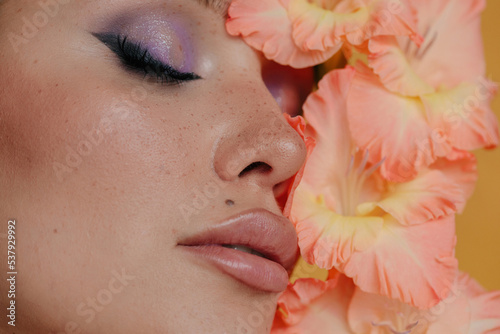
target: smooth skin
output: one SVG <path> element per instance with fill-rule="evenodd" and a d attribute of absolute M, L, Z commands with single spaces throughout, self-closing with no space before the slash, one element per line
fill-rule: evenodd
<path fill-rule="evenodd" d="M 279 107 L 262 78 L 263 58 L 240 40 L 225 33 L 225 15 L 194 0 L 73 0 L 59 1 L 56 13 L 44 25 L 39 1 L 11 0 L 2 2 L 0 11 L 0 233 L 7 233 L 8 219 L 16 219 L 16 333 L 269 333 L 278 294 L 254 290 L 209 265 L 202 265 L 179 247 L 177 242 L 247 209 L 263 208 L 280 215 L 281 210 L 276 200 L 290 179 L 304 163 L 306 151 L 303 141 L 285 120 Z M 155 25 L 147 33 L 171 34 L 172 61 L 183 67 L 189 55 L 191 70 L 202 78 L 177 85 L 162 85 L 123 68 L 115 54 L 92 34 L 107 30 L 116 17 L 126 17 L 119 28 L 137 36 L 136 26 L 140 24 L 142 34 L 152 15 L 166 22 L 176 22 L 176 29 Z M 8 284 L 2 279 L 0 305 L 2 317 L 0 330 L 10 334 L 14 328 L 7 324 Z M 5 237 L 0 250 L 2 269 L 7 262 L 7 245 Z M 30 34 L 28 22 L 41 26 Z M 189 41 L 189 48 L 179 46 L 181 39 Z"/>

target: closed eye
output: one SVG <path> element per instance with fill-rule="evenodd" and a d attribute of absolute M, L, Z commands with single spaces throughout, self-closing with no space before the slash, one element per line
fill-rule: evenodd
<path fill-rule="evenodd" d="M 127 70 L 144 75 L 144 77 L 154 77 L 158 83 L 169 85 L 180 85 L 190 81 L 198 80 L 203 78 L 192 72 L 181 72 L 157 59 L 152 56 L 148 50 L 139 43 L 135 43 L 131 41 L 125 36 L 108 33 L 92 33 L 98 39 L 117 55 L 121 62 Z"/>

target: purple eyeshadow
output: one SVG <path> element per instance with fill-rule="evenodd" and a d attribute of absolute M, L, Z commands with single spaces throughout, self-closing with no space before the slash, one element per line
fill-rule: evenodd
<path fill-rule="evenodd" d="M 125 20 L 120 20 L 121 22 L 118 26 L 118 33 L 123 36 L 127 36 L 129 40 L 135 43 L 141 44 L 142 47 L 147 49 L 152 56 L 163 63 L 171 66 L 181 72 L 194 72 L 194 51 L 192 38 L 186 27 L 186 23 L 177 17 L 168 18 L 152 14 L 135 18 L 129 17 Z"/>

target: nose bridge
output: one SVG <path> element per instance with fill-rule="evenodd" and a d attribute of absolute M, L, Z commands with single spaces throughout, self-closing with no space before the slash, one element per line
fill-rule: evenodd
<path fill-rule="evenodd" d="M 230 123 L 230 128 L 216 144 L 213 164 L 216 173 L 222 180 L 231 181 L 243 178 L 252 178 L 253 182 L 271 187 L 292 177 L 300 168 L 304 162 L 306 154 L 305 144 L 299 135 L 287 122 L 273 98 L 262 82 L 262 88 L 246 89 L 246 97 L 235 98 L 232 104 L 234 109 L 238 111 L 234 118 Z M 264 166 L 266 168 L 252 168 Z"/>

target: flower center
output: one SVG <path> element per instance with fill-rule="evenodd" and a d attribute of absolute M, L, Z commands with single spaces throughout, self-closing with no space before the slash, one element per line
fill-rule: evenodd
<path fill-rule="evenodd" d="M 395 334 L 411 334 L 412 330 L 418 325 L 418 321 L 416 322 L 405 327 L 406 328 L 402 331 L 394 329 L 391 322 L 373 323 L 372 321 L 372 325 L 375 327 L 385 327 L 388 331 L 388 333 Z"/>
<path fill-rule="evenodd" d="M 366 181 L 381 165 L 384 162 L 385 158 L 376 164 L 368 167 L 369 152 L 367 149 L 362 156 L 359 151 L 351 156 L 350 164 L 347 169 L 345 178 L 341 181 L 342 209 L 342 214 L 345 216 L 356 216 L 356 209 L 359 204 L 364 185 Z"/>
<path fill-rule="evenodd" d="M 333 11 L 336 7 L 341 1 L 342 0 L 307 0 L 311 3 L 313 3 L 321 8 L 326 10 Z"/>
<path fill-rule="evenodd" d="M 407 57 L 409 62 L 413 68 L 418 68 L 422 61 L 429 52 L 429 51 L 435 43 L 438 36 L 438 32 L 436 28 L 429 25 L 423 36 L 424 40 L 423 44 L 419 47 L 409 39 L 405 42 L 406 44 L 402 47 Z"/>

